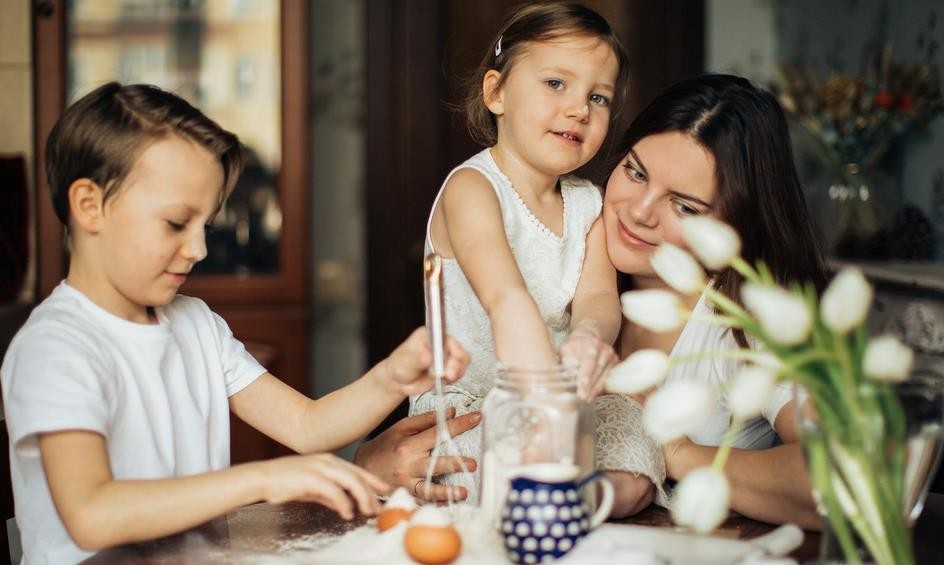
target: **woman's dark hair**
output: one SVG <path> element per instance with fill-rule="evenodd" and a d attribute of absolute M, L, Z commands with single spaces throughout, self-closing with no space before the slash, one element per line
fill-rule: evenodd
<path fill-rule="evenodd" d="M 647 136 L 668 132 L 680 132 L 689 136 L 714 157 L 717 193 L 714 205 L 718 218 L 732 226 L 742 239 L 742 256 L 749 263 L 764 261 L 779 284 L 812 283 L 819 292 L 826 286 L 826 270 L 795 167 L 787 123 L 782 110 L 774 96 L 741 77 L 726 75 L 704 75 L 672 85 L 653 101 L 634 119 L 614 151 L 613 170 L 635 145 Z M 743 278 L 730 267 L 715 274 L 715 288 L 738 301 Z M 735 331 L 735 337 L 741 346 L 747 345 L 742 331 Z M 623 278 L 621 285 L 629 283 Z"/>
<path fill-rule="evenodd" d="M 469 133 L 476 142 L 484 146 L 493 146 L 497 139 L 497 124 L 495 118 L 485 104 L 482 89 L 484 76 L 491 69 L 501 73 L 496 89 L 501 87 L 516 62 L 524 54 L 528 43 L 547 41 L 567 36 L 578 36 L 598 38 L 612 49 L 618 60 L 618 70 L 615 95 L 611 103 L 611 120 L 617 115 L 623 99 L 628 78 L 628 57 L 618 37 L 605 19 L 594 11 L 582 5 L 570 3 L 540 3 L 523 5 L 510 14 L 490 43 L 487 52 L 477 68 L 464 83 L 465 98 L 461 108 L 465 110 L 466 121 Z"/>
<path fill-rule="evenodd" d="M 141 84 L 123 85 L 110 81 L 87 94 L 66 109 L 51 131 L 45 146 L 45 169 L 54 209 L 60 221 L 68 228 L 69 222 L 68 189 L 78 179 L 89 178 L 103 190 L 103 203 L 115 195 L 140 155 L 152 143 L 171 135 L 178 135 L 203 147 L 218 159 L 223 169 L 224 179 L 219 201 L 221 205 L 232 191 L 242 169 L 242 150 L 237 136 L 227 131 L 179 96 L 154 86 Z"/>

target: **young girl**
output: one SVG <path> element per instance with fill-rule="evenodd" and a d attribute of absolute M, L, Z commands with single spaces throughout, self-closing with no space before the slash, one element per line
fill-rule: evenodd
<path fill-rule="evenodd" d="M 496 379 L 497 365 L 548 367 L 558 364 L 558 350 L 564 363 L 580 363 L 578 390 L 588 398 L 597 392 L 600 373 L 615 360 L 612 347 L 620 322 L 614 270 L 606 256 L 600 212 L 601 192 L 593 183 L 568 175 L 591 159 L 601 147 L 626 79 L 626 58 L 618 39 L 603 17 L 585 7 L 568 4 L 544 4 L 521 7 L 503 24 L 474 76 L 466 104 L 468 126 L 475 139 L 487 147 L 451 172 L 432 207 L 425 248 L 444 257 L 445 316 L 447 330 L 469 350 L 472 359 L 465 377 L 445 390 L 445 402 L 461 413 L 476 410 Z M 481 434 L 466 434 L 455 439 L 462 455 L 478 456 Z M 444 476 L 445 483 L 466 486 L 473 501 L 478 493 L 471 476 L 460 473 Z M 426 393 L 412 399 L 411 415 L 435 409 L 433 395 Z M 422 492 L 421 479 L 412 486 L 415 493 Z M 458 497 L 468 494 L 460 487 Z"/>

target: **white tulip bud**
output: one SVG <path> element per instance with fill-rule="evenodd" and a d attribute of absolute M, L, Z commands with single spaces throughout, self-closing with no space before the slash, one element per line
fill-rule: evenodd
<path fill-rule="evenodd" d="M 716 399 L 715 388 L 706 383 L 694 380 L 677 380 L 665 384 L 648 398 L 645 405 L 643 419 L 646 430 L 658 443 L 664 444 L 694 432 L 701 428 L 712 414 Z"/>
<path fill-rule="evenodd" d="M 683 324 L 687 310 L 675 293 L 665 290 L 654 289 L 624 292 L 621 296 L 622 311 L 627 318 L 637 324 L 655 332 L 664 332 L 676 329 Z"/>
<path fill-rule="evenodd" d="M 763 409 L 768 403 L 775 389 L 777 382 L 777 377 L 775 372 L 764 366 L 756 365 L 750 365 L 742 368 L 733 379 L 727 393 L 728 405 L 733 416 L 743 421 L 760 415 Z"/>
<path fill-rule="evenodd" d="M 737 232 L 727 224 L 705 216 L 689 217 L 682 221 L 682 231 L 685 242 L 694 255 L 709 269 L 718 270 L 728 266 L 740 252 L 741 242 Z"/>
<path fill-rule="evenodd" d="M 820 306 L 821 315 L 826 326 L 838 333 L 844 335 L 864 321 L 868 313 L 872 299 L 873 291 L 860 269 L 848 267 L 838 273 L 823 294 Z"/>
<path fill-rule="evenodd" d="M 691 295 L 701 291 L 706 283 L 704 270 L 690 254 L 677 246 L 667 243 L 662 243 L 652 256 L 650 260 L 650 264 L 661 279 L 674 289 L 686 295 Z"/>
<path fill-rule="evenodd" d="M 913 360 L 913 353 L 911 349 L 899 341 L 895 336 L 885 335 L 870 340 L 866 347 L 863 363 L 863 369 L 867 376 L 879 381 L 898 382 L 905 380 L 911 372 Z"/>
<path fill-rule="evenodd" d="M 608 392 L 622 394 L 631 394 L 643 391 L 660 384 L 665 378 L 669 369 L 669 358 L 664 352 L 653 349 L 643 349 L 635 352 L 610 370 L 605 383 L 605 388 Z"/>
<path fill-rule="evenodd" d="M 671 512 L 674 522 L 678 525 L 691 528 L 699 533 L 709 533 L 718 527 L 728 516 L 730 503 L 730 487 L 723 473 L 711 467 L 702 467 L 692 471 L 679 482 L 671 502 Z"/>
<path fill-rule="evenodd" d="M 807 305 L 801 297 L 780 287 L 763 285 L 748 282 L 742 286 L 741 295 L 743 302 L 754 315 L 765 331 L 775 342 L 786 346 L 796 345 L 804 341 L 810 334 L 813 318 Z"/>

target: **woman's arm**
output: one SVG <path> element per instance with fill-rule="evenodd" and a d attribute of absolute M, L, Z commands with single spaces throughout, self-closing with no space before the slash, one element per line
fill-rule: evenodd
<path fill-rule="evenodd" d="M 501 362 L 511 365 L 550 366 L 557 363 L 557 357 L 551 345 L 548 331 L 537 305 L 530 294 L 519 270 L 505 234 L 500 204 L 492 186 L 482 174 L 472 169 L 462 169 L 452 176 L 444 189 L 440 209 L 434 215 L 434 236 L 444 235 L 437 238 L 437 246 L 443 254 L 452 252 L 490 319 L 497 357 Z M 436 220 L 441 211 L 441 224 Z"/>
<path fill-rule="evenodd" d="M 732 449 L 725 465 L 724 471 L 731 485 L 731 508 L 738 512 L 752 518 L 772 523 L 792 522 L 808 529 L 818 529 L 821 525 L 821 520 L 817 514 L 811 492 L 811 487 L 801 447 L 796 433 L 793 401 L 789 401 L 779 412 L 774 426 L 784 443 L 768 449 L 760 450 Z M 711 465 L 718 448 L 697 445 L 685 438 L 664 446 L 667 476 L 679 481 L 695 468 Z"/>
<path fill-rule="evenodd" d="M 224 470 L 176 478 L 153 480 L 115 480 L 112 474 L 105 439 L 97 433 L 78 429 L 39 435 L 39 446 L 48 485 L 57 510 L 70 536 L 81 549 L 95 551 L 118 545 L 162 537 L 196 526 L 240 506 L 262 500 L 275 504 L 295 499 L 317 502 L 335 510 L 346 520 L 354 515 L 353 497 L 361 513 L 373 514 L 378 511 L 377 492 L 388 492 L 389 486 L 358 467 L 331 455 L 294 456 L 234 466 Z"/>

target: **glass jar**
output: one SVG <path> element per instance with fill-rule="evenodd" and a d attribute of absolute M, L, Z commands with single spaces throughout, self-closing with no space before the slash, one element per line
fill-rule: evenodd
<path fill-rule="evenodd" d="M 490 516 L 496 525 L 515 469 L 524 464 L 547 463 L 576 465 L 582 478 L 594 472 L 594 415 L 592 406 L 577 395 L 575 371 L 561 366 L 539 369 L 502 366 L 499 370 L 495 385 L 485 398 L 482 408 L 482 431 L 481 488 L 480 505 L 484 515 Z M 588 500 L 590 507 L 595 509 L 595 500 Z"/>

